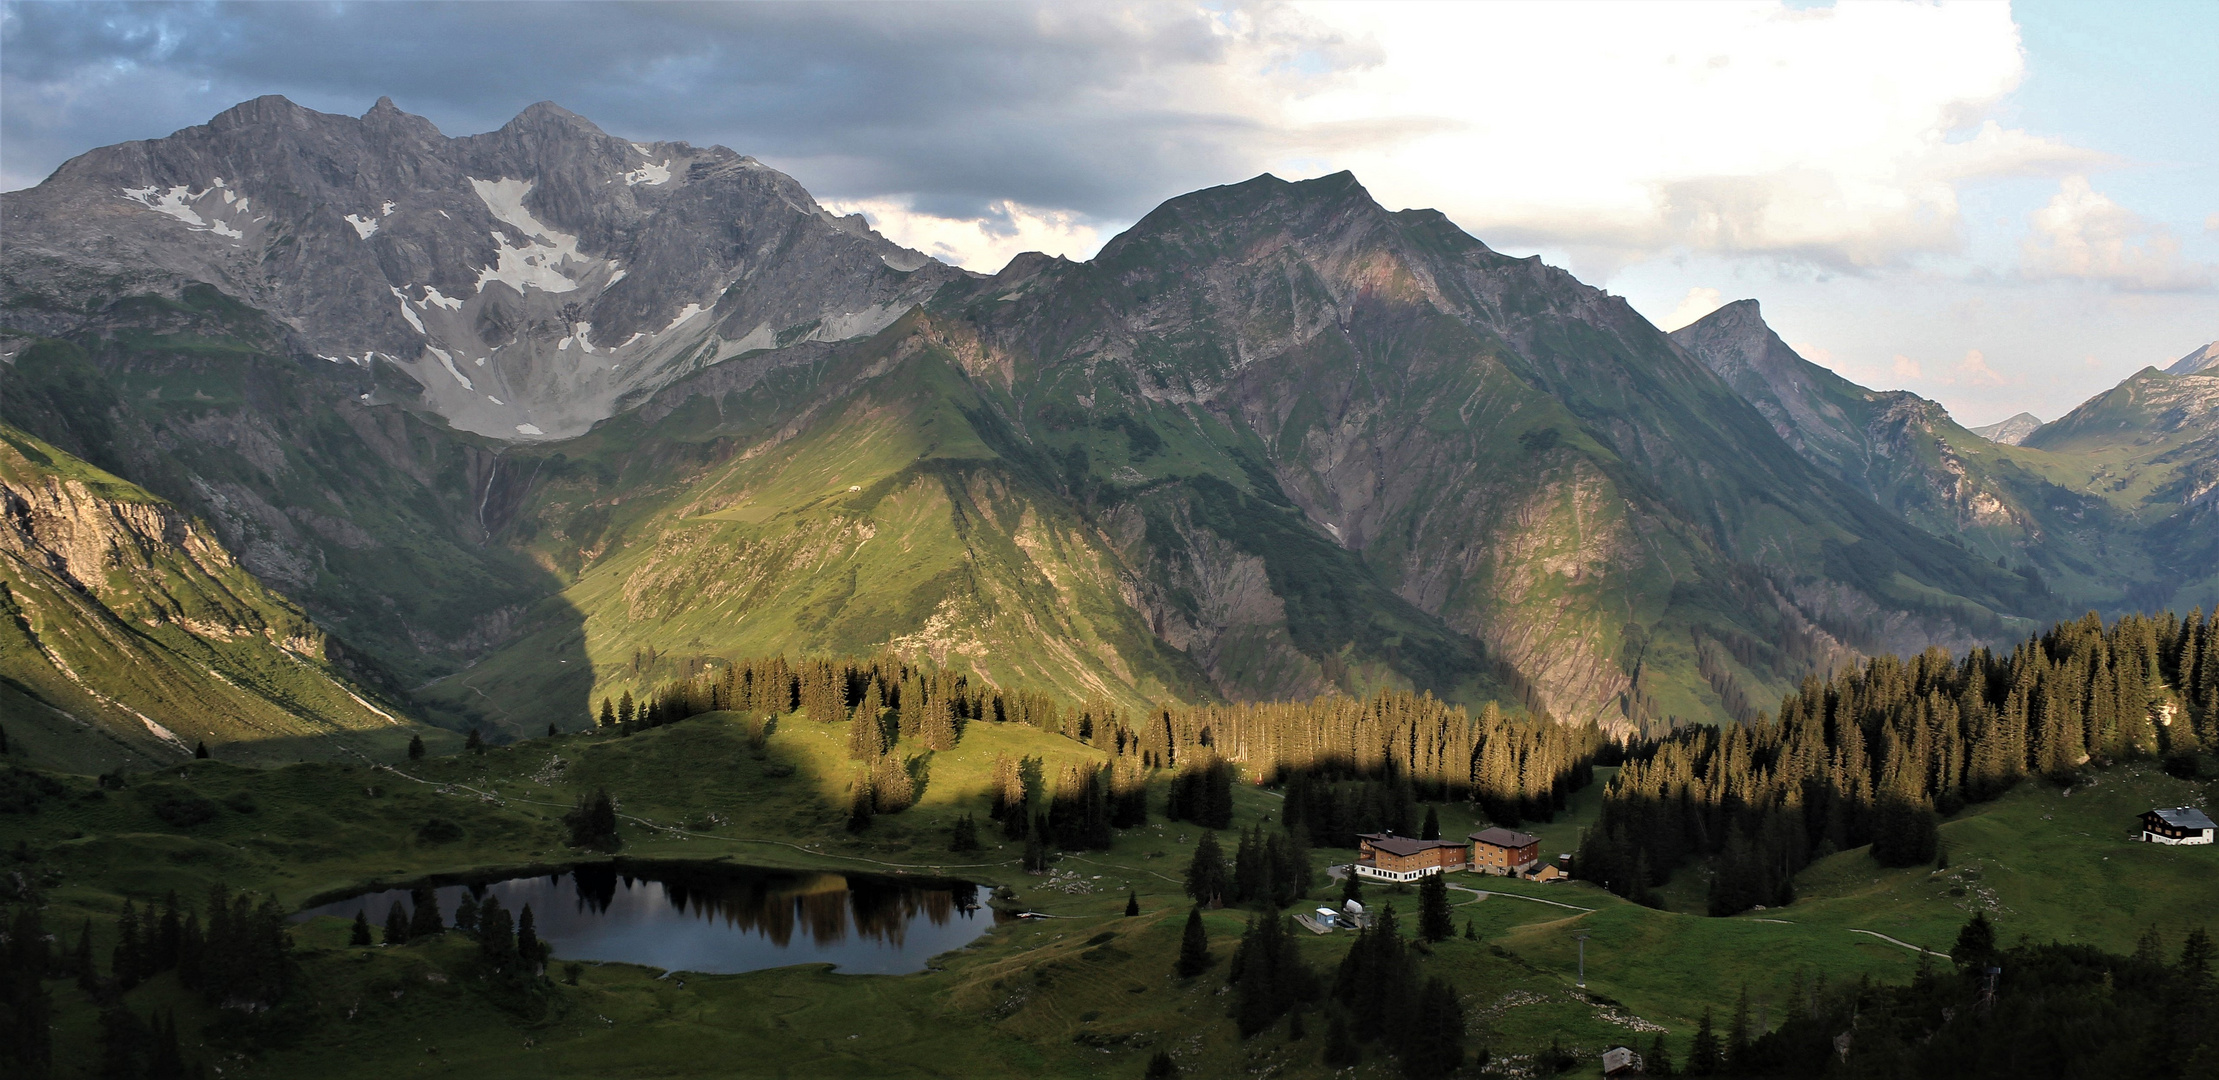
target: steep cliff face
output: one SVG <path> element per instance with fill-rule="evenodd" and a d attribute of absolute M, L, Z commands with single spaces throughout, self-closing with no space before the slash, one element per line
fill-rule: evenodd
<path fill-rule="evenodd" d="M 297 608 L 268 592 L 207 533 L 177 508 L 12 428 L 0 426 L 0 603 L 8 620 L 0 629 L 0 703 L 12 735 L 50 764 L 109 767 L 177 759 L 202 740 L 230 756 L 277 756 L 305 752 L 287 739 L 396 728 L 403 722 L 342 674 L 338 646 Z"/>
<path fill-rule="evenodd" d="M 726 149 L 625 141 L 550 103 L 537 104 L 494 133 L 451 139 L 384 99 L 359 119 L 315 112 L 275 96 L 256 99 L 166 138 L 108 146 L 71 160 L 37 188 L 9 194 L 0 210 L 9 239 L 0 267 L 10 324 L 54 337 L 76 333 L 102 301 L 147 294 L 174 298 L 198 282 L 277 317 L 292 346 L 335 364 L 398 366 L 415 384 L 394 389 L 464 429 L 512 441 L 571 436 L 674 378 L 747 351 L 873 333 L 962 273 L 881 238 L 859 219 L 831 216 L 793 179 Z"/>

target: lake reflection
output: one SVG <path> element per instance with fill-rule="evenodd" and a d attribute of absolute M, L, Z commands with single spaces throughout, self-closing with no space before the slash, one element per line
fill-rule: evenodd
<path fill-rule="evenodd" d="M 443 919 L 449 926 L 465 892 L 496 896 L 512 914 L 531 906 L 540 936 L 552 944 L 557 959 L 628 962 L 670 970 L 723 974 L 805 963 L 830 963 L 843 973 L 894 974 L 922 971 L 929 957 L 967 945 L 995 923 L 993 911 L 978 906 L 976 887 L 965 883 L 920 884 L 875 877 L 721 867 L 590 865 L 562 873 L 435 890 Z M 380 940 L 387 910 L 395 903 L 412 910 L 407 890 L 388 890 L 320 906 L 295 915 L 296 921 L 322 915 L 350 919 L 365 910 Z"/>

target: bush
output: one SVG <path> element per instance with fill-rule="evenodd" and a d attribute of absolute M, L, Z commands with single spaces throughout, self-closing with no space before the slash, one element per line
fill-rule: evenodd
<path fill-rule="evenodd" d="M 156 784 L 140 788 L 140 797 L 150 812 L 164 823 L 176 828 L 191 828 L 211 820 L 217 816 L 219 805 L 187 789 L 169 784 Z"/>
<path fill-rule="evenodd" d="M 15 768 L 0 771 L 0 813 L 36 813 L 40 802 L 64 792 L 63 786 L 44 774 Z"/>
<path fill-rule="evenodd" d="M 416 835 L 419 842 L 431 844 L 441 844 L 455 842 L 464 838 L 465 833 L 461 826 L 447 819 L 435 817 L 424 822 L 417 828 Z"/>

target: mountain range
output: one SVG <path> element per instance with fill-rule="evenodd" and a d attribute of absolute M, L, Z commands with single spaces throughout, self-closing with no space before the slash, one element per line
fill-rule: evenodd
<path fill-rule="evenodd" d="M 2136 376 L 2053 423 L 1984 439 L 1916 395 L 1863 389 L 1795 355 L 1745 300 L 1668 336 L 1615 297 L 1539 261 L 1499 254 L 1431 210 L 1386 211 L 1347 173 L 1292 183 L 1268 176 L 1171 199 L 1083 263 L 1028 253 L 992 276 L 949 267 L 824 210 L 795 180 L 727 149 L 621 140 L 548 103 L 494 132 L 452 140 L 385 100 L 355 119 L 262 97 L 166 138 L 95 149 L 0 203 L 0 412 L 25 463 L 0 473 L 12 507 L 54 487 L 39 469 L 80 473 L 179 524 L 130 533 L 113 513 L 84 526 L 174 563 L 229 567 L 261 626 L 297 626 L 319 702 L 339 693 L 458 729 L 584 726 L 599 700 L 729 656 L 887 650 L 1112 705 L 1287 698 L 1397 684 L 1624 730 L 1749 716 L 1802 679 L 1865 653 L 1995 644 L 2078 609 L 2202 601 L 2219 589 L 2219 375 L 2212 352 Z M 46 576 L 47 618 L 89 627 L 139 610 L 76 577 Z M 6 717 L 72 706 L 11 643 Z M 169 731 L 229 746 L 265 737 L 225 727 L 213 703 L 163 705 Z M 146 654 L 146 670 L 200 662 Z"/>

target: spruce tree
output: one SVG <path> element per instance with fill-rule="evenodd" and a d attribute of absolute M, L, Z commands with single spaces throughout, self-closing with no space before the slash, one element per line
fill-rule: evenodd
<path fill-rule="evenodd" d="M 1419 890 L 1419 906 L 1418 935 L 1427 942 L 1439 942 L 1453 936 L 1455 931 L 1444 874 L 1437 872 L 1422 878 Z"/>
<path fill-rule="evenodd" d="M 373 944 L 371 928 L 365 910 L 358 910 L 351 933 L 349 945 L 356 947 L 366 947 Z"/>
<path fill-rule="evenodd" d="M 204 740 L 196 742 L 194 753 L 195 759 L 206 760 L 211 756 Z"/>
<path fill-rule="evenodd" d="M 957 819 L 951 831 L 950 850 L 957 853 L 977 852 L 982 846 L 978 838 L 976 824 L 972 816 L 968 812 Z"/>
<path fill-rule="evenodd" d="M 1224 900 L 1228 890 L 1227 871 L 1221 849 L 1214 832 L 1204 831 L 1186 873 L 1185 892 L 1197 905 L 1220 906 Z"/>
<path fill-rule="evenodd" d="M 1961 967 L 1977 967 L 1986 965 L 1995 952 L 1995 932 L 1984 911 L 1976 911 L 1972 919 L 1963 927 L 1950 953 L 1953 960 Z"/>
<path fill-rule="evenodd" d="M 1441 828 L 1437 808 L 1429 804 L 1427 808 L 1421 831 L 1420 838 L 1426 840 L 1438 840 L 1441 835 Z"/>
<path fill-rule="evenodd" d="M 500 904 L 497 895 L 488 895 L 477 912 L 478 935 L 481 956 L 497 969 L 505 969 L 517 956 L 517 944 L 510 915 Z"/>
<path fill-rule="evenodd" d="M 481 756 L 486 752 L 486 744 L 480 729 L 473 726 L 468 734 L 464 745 L 464 749 L 474 754 Z"/>
<path fill-rule="evenodd" d="M 1748 993 L 1746 983 L 1741 989 L 1733 1018 L 1730 1024 L 1725 1049 L 1725 1061 L 1727 1068 L 1736 1073 L 1747 1071 L 1751 1038 Z M 1922 965 L 1928 958 L 1922 951 L 1920 958 Z"/>
<path fill-rule="evenodd" d="M 516 946 L 518 957 L 528 971 L 536 972 L 551 950 L 539 937 L 536 931 L 536 918 L 528 902 L 523 907 L 518 918 L 516 930 Z"/>
<path fill-rule="evenodd" d="M 1350 1067 L 1361 1063 L 1363 1050 L 1353 1035 L 1346 1013 L 1338 1008 L 1333 1008 L 1330 1015 L 1323 1054 L 1323 1064 L 1336 1069 Z"/>
<path fill-rule="evenodd" d="M 139 914 L 132 902 L 127 899 L 118 921 L 118 943 L 112 953 L 111 969 L 114 980 L 126 991 L 134 987 L 145 977 Z"/>
<path fill-rule="evenodd" d="M 384 925 L 384 943 L 388 945 L 405 945 L 409 939 L 409 923 L 407 913 L 397 900 L 391 906 Z"/>
<path fill-rule="evenodd" d="M 1405 1037 L 1401 1058 L 1402 1072 L 1412 1080 L 1440 1080 L 1455 1073 L 1463 1064 L 1466 1023 L 1462 1007 L 1452 986 L 1438 978 L 1428 978 L 1416 997 L 1416 1008 Z"/>
<path fill-rule="evenodd" d="M 618 725 L 628 727 L 633 721 L 636 710 L 636 705 L 630 690 L 622 691 L 617 707 L 616 714 Z"/>
<path fill-rule="evenodd" d="M 1192 978 L 1207 969 L 1212 963 L 1206 929 L 1203 923 L 1200 904 L 1191 909 L 1183 931 L 1180 951 L 1174 969 L 1181 977 Z"/>
<path fill-rule="evenodd" d="M 412 735 L 407 748 L 407 758 L 412 761 L 421 760 L 425 755 L 425 746 L 420 735 Z"/>
<path fill-rule="evenodd" d="M 1142 913 L 1137 897 L 1137 892 L 1129 890 L 1128 902 L 1125 908 L 1125 917 L 1136 917 Z"/>
<path fill-rule="evenodd" d="M 148 1080 L 186 1080 L 187 1072 L 179 1046 L 174 1011 L 166 1014 L 157 1014 L 153 1028 L 154 1034 L 145 1075 Z"/>
<path fill-rule="evenodd" d="M 612 853 L 623 847 L 623 842 L 617 831 L 617 818 L 612 799 L 606 788 L 598 788 L 591 797 L 580 796 L 572 811 L 566 814 L 563 819 L 569 830 L 569 845 L 576 847 L 585 847 Z"/>
<path fill-rule="evenodd" d="M 599 727 L 613 727 L 617 723 L 616 716 L 611 699 L 604 695 L 599 714 Z"/>
<path fill-rule="evenodd" d="M 1721 1072 L 1725 1064 L 1721 1046 L 1714 1031 L 1711 1010 L 1706 1006 L 1690 1046 L 1687 1071 L 1690 1076 L 1712 1076 Z"/>
<path fill-rule="evenodd" d="M 466 933 L 476 934 L 478 926 L 479 902 L 473 891 L 466 891 L 458 902 L 454 920 L 455 928 Z"/>
<path fill-rule="evenodd" d="M 1152 1055 L 1143 1074 L 1145 1080 L 1170 1080 L 1178 1075 L 1179 1069 L 1167 1051 L 1159 1050 Z"/>
<path fill-rule="evenodd" d="M 1652 1076 L 1674 1076 L 1674 1067 L 1663 1033 L 1659 1032 L 1654 1038 L 1648 1051 L 1643 1057 L 1643 1073 Z"/>
<path fill-rule="evenodd" d="M 1294 1005 L 1315 995 L 1315 977 L 1302 962 L 1286 917 L 1267 910 L 1251 919 L 1232 960 L 1228 981 L 1236 993 L 1234 1014 L 1240 1035 L 1245 1039 L 1269 1028 Z"/>
<path fill-rule="evenodd" d="M 436 936 L 444 931 L 445 923 L 439 908 L 436 890 L 427 886 L 418 886 L 411 891 L 412 912 L 409 927 L 409 938 L 413 940 Z"/>
<path fill-rule="evenodd" d="M 858 833 L 868 830 L 871 826 L 875 800 L 872 788 L 872 771 L 867 767 L 858 770 L 853 785 L 846 828 L 850 833 Z"/>

